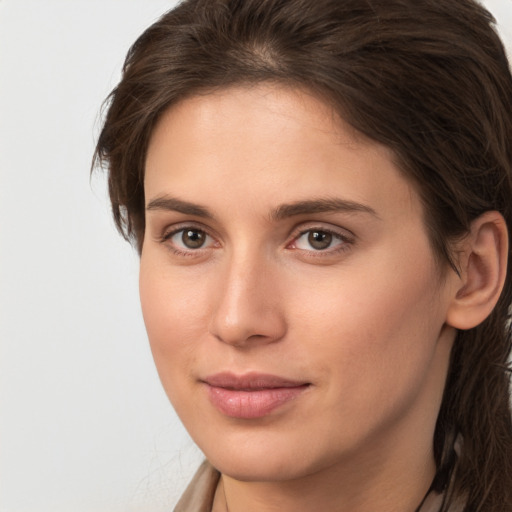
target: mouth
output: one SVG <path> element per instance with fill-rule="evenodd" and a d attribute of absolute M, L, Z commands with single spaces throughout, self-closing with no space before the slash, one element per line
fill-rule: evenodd
<path fill-rule="evenodd" d="M 230 373 L 219 373 L 206 378 L 201 382 L 205 384 L 209 399 L 216 409 L 226 416 L 241 419 L 252 419 L 264 417 L 273 411 L 298 398 L 312 385 L 308 382 L 291 380 L 273 375 L 253 373 L 242 375 L 237 375 Z"/>

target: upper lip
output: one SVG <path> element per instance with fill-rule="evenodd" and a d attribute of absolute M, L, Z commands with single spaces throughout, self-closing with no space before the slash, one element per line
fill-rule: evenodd
<path fill-rule="evenodd" d="M 222 372 L 207 377 L 202 380 L 210 386 L 236 390 L 255 390 L 279 388 L 305 386 L 309 382 L 293 380 L 275 375 L 252 372 L 241 375 L 237 375 L 229 372 Z"/>

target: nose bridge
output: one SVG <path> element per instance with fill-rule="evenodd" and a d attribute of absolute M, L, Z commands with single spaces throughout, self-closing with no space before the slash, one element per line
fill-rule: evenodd
<path fill-rule="evenodd" d="M 241 346 L 249 342 L 271 342 L 281 338 L 285 330 L 284 317 L 276 297 L 272 295 L 272 287 L 273 265 L 262 249 L 246 246 L 233 251 L 226 259 L 219 285 L 219 291 L 216 304 L 214 304 L 210 328 L 211 333 L 220 340 L 226 343 Z"/>

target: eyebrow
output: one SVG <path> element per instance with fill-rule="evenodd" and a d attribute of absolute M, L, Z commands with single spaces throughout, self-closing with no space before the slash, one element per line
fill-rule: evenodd
<path fill-rule="evenodd" d="M 272 211 L 270 216 L 272 220 L 281 220 L 285 218 L 306 214 L 347 212 L 350 213 L 366 213 L 379 218 L 377 212 L 372 208 L 364 204 L 339 198 L 321 198 L 317 199 L 300 201 L 281 205 Z"/>
<path fill-rule="evenodd" d="M 162 196 L 154 199 L 149 202 L 146 208 L 146 211 L 160 210 L 167 211 L 174 211 L 188 215 L 212 219 L 215 217 L 206 208 L 196 204 L 168 196 Z"/>
<path fill-rule="evenodd" d="M 296 216 L 319 213 L 334 213 L 338 212 L 359 213 L 365 213 L 380 218 L 375 210 L 369 206 L 364 204 L 339 198 L 318 198 L 320 199 L 305 200 L 281 205 L 272 210 L 269 217 L 273 221 L 277 221 Z M 206 208 L 197 204 L 171 197 L 166 195 L 151 200 L 146 207 L 147 211 L 163 210 L 164 211 L 174 211 L 185 214 L 204 218 L 213 219 L 214 215 Z"/>

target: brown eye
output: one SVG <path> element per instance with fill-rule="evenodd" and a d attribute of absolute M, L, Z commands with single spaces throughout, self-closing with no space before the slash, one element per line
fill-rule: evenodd
<path fill-rule="evenodd" d="M 333 235 L 331 233 L 323 231 L 310 231 L 308 235 L 308 242 L 311 247 L 316 250 L 323 250 L 329 248 L 332 243 L 333 239 Z"/>
<path fill-rule="evenodd" d="M 207 236 L 203 231 L 192 229 L 186 229 L 182 231 L 181 240 L 182 244 L 187 248 L 192 249 L 197 249 L 202 247 L 205 243 Z"/>
<path fill-rule="evenodd" d="M 197 256 L 203 254 L 203 251 L 214 248 L 217 246 L 214 238 L 205 231 L 201 229 L 191 226 L 183 228 L 177 229 L 163 236 L 162 241 L 167 247 L 169 249 L 179 256 Z"/>
<path fill-rule="evenodd" d="M 326 229 L 314 229 L 305 230 L 292 242 L 292 248 L 295 249 L 312 253 L 316 252 L 330 254 L 334 251 L 342 250 L 349 247 L 351 244 L 350 240 L 341 233 L 332 232 Z"/>

